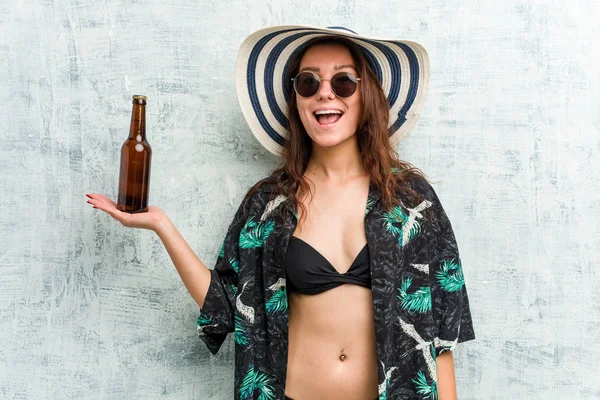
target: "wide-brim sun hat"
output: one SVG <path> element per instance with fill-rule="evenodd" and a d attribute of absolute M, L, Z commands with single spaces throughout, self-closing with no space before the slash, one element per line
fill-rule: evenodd
<path fill-rule="evenodd" d="M 324 28 L 308 26 L 287 25 L 264 28 L 253 33 L 244 40 L 239 49 L 235 69 L 235 77 L 237 97 L 244 116 L 254 136 L 271 153 L 281 156 L 288 136 L 288 108 L 287 98 L 292 86 L 286 79 L 288 64 L 295 54 L 303 49 L 307 41 L 316 37 L 334 35 L 346 37 L 358 45 L 382 87 L 390 107 L 390 116 L 388 124 L 390 142 L 395 146 L 403 140 L 415 125 L 427 94 L 430 73 L 428 54 L 423 46 L 413 41 L 405 40 L 368 38 L 343 27 L 332 27 Z"/>

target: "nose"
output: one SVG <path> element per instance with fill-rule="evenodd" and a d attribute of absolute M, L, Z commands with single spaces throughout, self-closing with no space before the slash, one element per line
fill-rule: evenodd
<path fill-rule="evenodd" d="M 317 100 L 326 99 L 333 99 L 336 97 L 335 94 L 332 89 L 331 85 L 330 80 L 321 80 L 319 88 L 317 94 Z"/>

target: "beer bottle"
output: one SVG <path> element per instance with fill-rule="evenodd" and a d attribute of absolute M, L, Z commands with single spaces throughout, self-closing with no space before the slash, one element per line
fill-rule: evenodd
<path fill-rule="evenodd" d="M 145 115 L 146 97 L 134 94 L 129 136 L 121 148 L 121 156 L 119 186 L 117 208 L 122 211 L 130 213 L 147 212 L 148 208 L 148 199 L 151 157 L 152 151 L 150 146 L 146 139 L 146 128 Z"/>

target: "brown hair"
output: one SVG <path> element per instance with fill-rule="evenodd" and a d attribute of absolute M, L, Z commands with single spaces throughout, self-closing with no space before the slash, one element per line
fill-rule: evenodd
<path fill-rule="evenodd" d="M 290 61 L 286 77 L 288 84 L 298 72 L 302 58 L 308 49 L 316 45 L 329 44 L 341 45 L 347 48 L 350 52 L 361 80 L 359 90 L 361 90 L 361 113 L 356 133 L 359 148 L 364 166 L 370 177 L 370 182 L 380 190 L 382 204 L 386 210 L 400 203 L 395 194 L 399 190 L 419 199 L 422 197 L 408 185 L 408 181 L 419 177 L 427 180 L 423 172 L 409 163 L 401 160 L 389 140 L 388 122 L 389 118 L 389 105 L 379 81 L 373 72 L 359 46 L 349 39 L 339 36 L 323 36 L 308 40 L 304 46 Z M 251 188 L 248 198 L 262 185 L 268 183 L 277 185 L 277 191 L 287 197 L 292 203 L 302 208 L 302 219 L 306 214 L 304 205 L 298 202 L 297 193 L 312 193 L 309 185 L 303 175 L 310 159 L 312 150 L 312 142 L 301 121 L 296 106 L 296 93 L 290 84 L 287 101 L 289 106 L 288 119 L 288 139 L 284 146 L 282 165 L 276 168 L 270 176 L 258 182 Z"/>

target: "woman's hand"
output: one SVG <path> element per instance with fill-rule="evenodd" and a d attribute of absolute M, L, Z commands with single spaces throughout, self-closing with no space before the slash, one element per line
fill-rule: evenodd
<path fill-rule="evenodd" d="M 116 203 L 107 197 L 101 194 L 85 194 L 90 199 L 86 202 L 93 206 L 93 207 L 104 211 L 123 225 L 127 227 L 148 229 L 156 232 L 162 221 L 166 219 L 166 215 L 163 210 L 157 207 L 149 206 L 147 212 L 137 213 L 132 214 L 118 210 Z"/>

